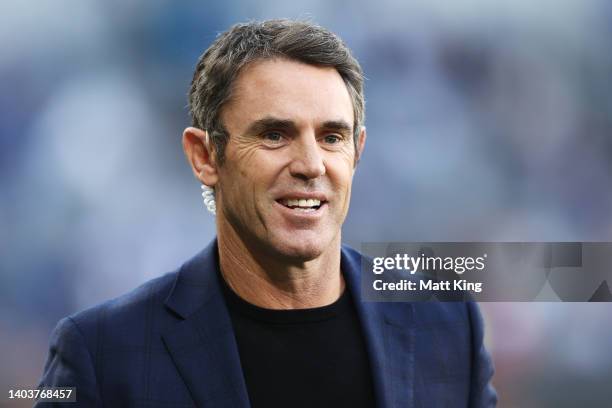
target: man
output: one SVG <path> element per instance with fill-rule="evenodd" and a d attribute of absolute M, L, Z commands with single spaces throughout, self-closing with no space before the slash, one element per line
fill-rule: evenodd
<path fill-rule="evenodd" d="M 52 336 L 50 353 L 40 386 L 75 386 L 81 406 L 313 407 L 325 406 L 434 407 L 494 406 L 496 398 L 490 385 L 492 365 L 483 345 L 483 324 L 475 303 L 363 303 L 359 290 L 360 254 L 341 244 L 341 226 L 348 212 L 353 174 L 366 140 L 361 68 L 342 41 L 329 31 L 309 23 L 281 20 L 236 25 L 217 39 L 198 61 L 189 96 L 193 125 L 183 132 L 183 147 L 196 178 L 215 193 L 205 201 L 216 212 L 217 239 L 177 271 L 147 283 L 131 293 L 61 321 Z"/>

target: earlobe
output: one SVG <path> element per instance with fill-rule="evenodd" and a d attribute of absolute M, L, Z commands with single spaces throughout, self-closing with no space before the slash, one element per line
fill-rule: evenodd
<path fill-rule="evenodd" d="M 182 140 L 183 147 L 187 160 L 190 165 L 195 176 L 201 183 L 210 187 L 214 187 L 218 180 L 217 166 L 212 144 L 209 140 L 207 131 L 193 127 L 189 127 L 184 130 Z"/>

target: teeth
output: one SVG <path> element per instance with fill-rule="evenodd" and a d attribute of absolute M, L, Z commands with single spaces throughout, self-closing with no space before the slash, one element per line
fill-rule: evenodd
<path fill-rule="evenodd" d="M 321 201 L 317 199 L 285 199 L 281 201 L 285 205 L 290 207 L 294 207 L 309 208 L 321 205 Z"/>

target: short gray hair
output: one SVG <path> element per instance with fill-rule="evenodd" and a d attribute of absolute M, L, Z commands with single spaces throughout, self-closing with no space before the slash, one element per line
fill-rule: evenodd
<path fill-rule="evenodd" d="M 223 163 L 225 149 L 229 136 L 220 119 L 221 107 L 231 98 L 232 86 L 241 69 L 253 61 L 276 58 L 286 58 L 308 64 L 335 68 L 344 81 L 352 101 L 354 115 L 353 134 L 356 158 L 358 137 L 365 118 L 365 105 L 363 93 L 363 74 L 359 63 L 352 55 L 349 49 L 339 37 L 328 30 L 310 22 L 282 19 L 237 24 L 218 36 L 211 46 L 201 55 L 196 66 L 189 93 L 189 107 L 193 126 L 207 131 L 214 146 L 219 164 Z"/>

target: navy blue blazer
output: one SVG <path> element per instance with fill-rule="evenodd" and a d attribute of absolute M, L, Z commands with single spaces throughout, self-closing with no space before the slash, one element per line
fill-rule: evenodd
<path fill-rule="evenodd" d="M 235 338 L 219 279 L 217 246 L 214 242 L 176 271 L 148 282 L 128 294 L 61 320 L 52 333 L 49 354 L 39 386 L 76 386 L 77 403 L 67 403 L 65 407 L 246 407 L 250 406 Z M 347 247 L 342 247 L 341 266 L 347 285 L 355 300 L 367 346 L 378 407 L 490 407 L 496 405 L 496 395 L 490 383 L 493 372 L 492 362 L 483 345 L 483 322 L 476 304 L 471 302 L 427 303 L 381 303 L 361 301 L 360 280 L 360 254 Z M 50 406 L 40 402 L 36 407 Z"/>

